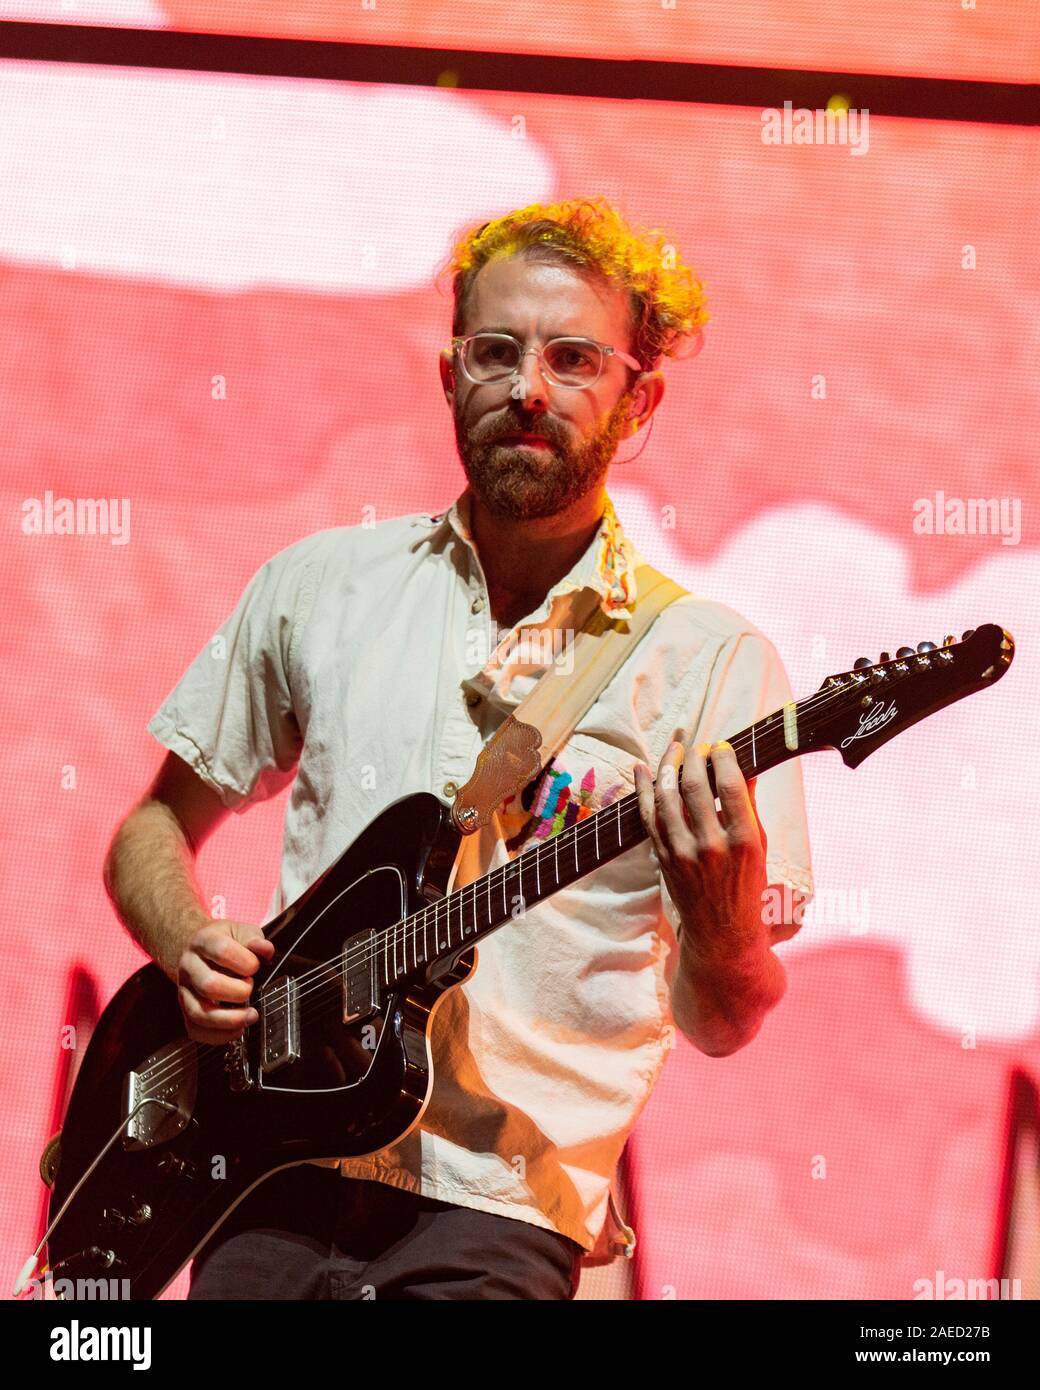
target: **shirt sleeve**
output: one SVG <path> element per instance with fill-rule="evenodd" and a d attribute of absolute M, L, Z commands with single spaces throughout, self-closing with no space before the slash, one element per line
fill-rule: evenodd
<path fill-rule="evenodd" d="M 725 739 L 730 740 L 751 724 L 771 714 L 793 698 L 787 674 L 776 648 L 759 632 L 743 631 L 726 640 L 715 659 L 698 720 L 692 734 L 680 715 L 676 724 L 685 728 L 685 746 Z M 766 833 L 766 871 L 768 885 L 796 889 L 804 895 L 803 906 L 813 898 L 814 890 L 801 761 L 797 756 L 762 773 L 756 780 L 754 790 L 759 819 Z M 790 920 L 793 901 L 786 893 L 780 906 L 783 916 L 772 931 L 773 943 L 793 936 L 797 928 Z M 658 868 L 664 912 L 678 936 L 679 918 Z"/>
<path fill-rule="evenodd" d="M 147 729 L 162 744 L 187 762 L 228 808 L 240 814 L 248 805 L 276 794 L 289 782 L 299 757 L 302 738 L 294 706 L 290 666 L 296 635 L 306 618 L 313 595 L 313 550 L 299 541 L 268 560 L 251 578 L 232 613 L 200 652 L 148 723 Z"/>

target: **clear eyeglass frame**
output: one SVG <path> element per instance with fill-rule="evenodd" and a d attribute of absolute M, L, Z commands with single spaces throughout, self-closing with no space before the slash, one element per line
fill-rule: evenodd
<path fill-rule="evenodd" d="M 481 385 L 495 384 L 509 379 L 518 374 L 524 357 L 529 353 L 536 354 L 545 377 L 554 384 L 565 389 L 588 389 L 600 379 L 605 361 L 609 356 L 616 356 L 619 360 L 640 374 L 644 370 L 641 364 L 629 354 L 611 345 L 578 335 L 565 335 L 551 339 L 540 349 L 524 346 L 511 334 L 485 332 L 453 337 L 450 342 L 457 354 L 459 363 L 466 378 L 474 384 Z M 545 362 L 543 353 L 552 343 L 571 342 L 597 347 L 601 354 L 597 376 L 588 381 L 581 383 L 561 382 Z M 520 358 L 514 367 L 504 371 L 500 377 L 479 379 L 472 376 L 466 365 L 466 349 L 469 342 L 478 337 L 485 338 L 496 338 L 514 343 L 520 352 Z"/>

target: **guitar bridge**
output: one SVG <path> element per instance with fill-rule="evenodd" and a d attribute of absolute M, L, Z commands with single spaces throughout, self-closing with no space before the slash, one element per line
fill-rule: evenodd
<path fill-rule="evenodd" d="M 141 1150 L 169 1141 L 185 1129 L 193 1113 L 197 1092 L 197 1049 L 178 1039 L 162 1047 L 124 1077 L 122 1093 L 122 1107 L 125 1118 L 124 1149 Z"/>
<path fill-rule="evenodd" d="M 300 1058 L 300 1027 L 297 982 L 294 978 L 286 977 L 264 989 L 262 1001 L 261 1071 L 269 1073 Z"/>

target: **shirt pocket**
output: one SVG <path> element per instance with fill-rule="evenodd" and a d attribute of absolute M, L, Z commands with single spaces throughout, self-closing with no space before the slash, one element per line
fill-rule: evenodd
<path fill-rule="evenodd" d="M 587 735 L 573 734 L 537 777 L 520 792 L 503 803 L 504 837 L 509 854 L 521 852 L 548 841 L 615 804 L 635 790 L 632 760 L 619 750 Z M 609 815 L 599 833 L 609 835 Z M 603 873 L 612 866 L 607 863 L 594 872 Z"/>
<path fill-rule="evenodd" d="M 658 972 L 660 946 L 657 929 L 660 899 L 656 868 L 645 839 L 546 898 L 538 909 L 541 934 L 517 936 L 517 950 L 538 952 L 538 966 L 533 968 L 529 953 L 517 958 L 526 961 L 525 986 L 531 988 L 528 1003 L 542 1022 L 554 1018 L 562 1031 L 550 1032 L 555 1040 L 583 1038 L 622 1051 L 656 1044 L 663 1022 Z M 504 837 L 510 856 L 533 851 L 574 827 L 592 836 L 591 817 L 606 810 L 598 831 L 604 855 L 612 848 L 610 808 L 634 791 L 633 756 L 586 734 L 575 734 L 516 800 L 527 804 L 516 817 L 512 837 Z M 547 940 L 552 942 L 551 956 L 541 944 Z M 649 1063 L 637 1060 L 637 1070 Z"/>

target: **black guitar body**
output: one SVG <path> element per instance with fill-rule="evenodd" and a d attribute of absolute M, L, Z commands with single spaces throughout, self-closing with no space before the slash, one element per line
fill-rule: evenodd
<path fill-rule="evenodd" d="M 263 930 L 279 950 L 254 976 L 253 1004 L 263 997 L 275 1024 L 289 1016 L 289 981 L 297 981 L 293 1028 L 275 1035 L 265 1015 L 232 1048 L 194 1043 L 187 1038 L 174 984 L 152 963 L 131 976 L 103 1012 L 83 1058 L 66 1114 L 49 1212 L 50 1222 L 84 1178 L 47 1244 L 53 1278 L 127 1279 L 131 1299 L 155 1298 L 252 1187 L 273 1171 L 307 1160 L 369 1154 L 404 1136 L 420 1120 L 433 1085 L 427 1034 L 436 1003 L 476 967 L 475 947 L 459 952 L 435 979 L 370 1000 L 367 1015 L 347 1024 L 343 982 L 329 967 L 339 958 L 374 950 L 383 932 L 444 894 L 460 838 L 447 808 L 432 794 L 418 792 L 388 806 L 321 878 Z M 274 1068 L 261 1068 L 266 1029 L 268 1055 L 285 1055 Z"/>

